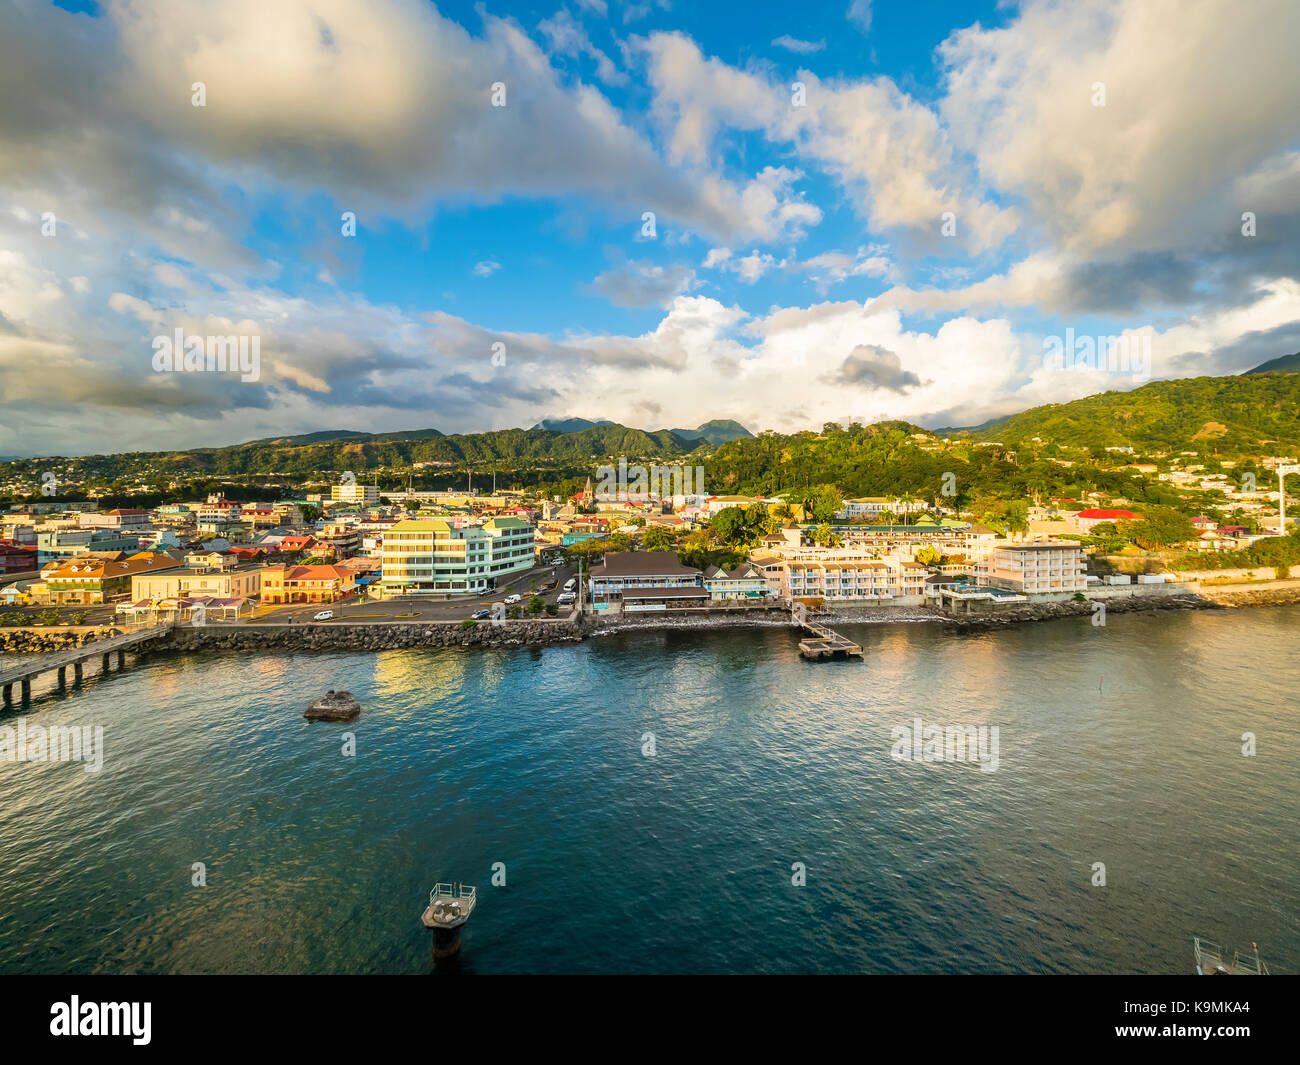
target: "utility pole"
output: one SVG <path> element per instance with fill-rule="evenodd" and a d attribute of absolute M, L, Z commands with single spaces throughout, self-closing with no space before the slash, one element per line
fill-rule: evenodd
<path fill-rule="evenodd" d="M 1279 465 L 1277 469 L 1279 480 L 1279 536 L 1286 536 L 1285 510 L 1285 477 L 1290 474 L 1300 473 L 1300 465 Z"/>

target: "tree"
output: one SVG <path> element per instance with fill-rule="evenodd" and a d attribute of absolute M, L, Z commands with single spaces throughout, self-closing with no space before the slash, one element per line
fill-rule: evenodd
<path fill-rule="evenodd" d="M 829 524 L 823 523 L 815 528 L 813 536 L 814 543 L 818 546 L 825 547 L 831 547 L 838 546 L 840 541 L 839 537 L 834 534 Z"/>
<path fill-rule="evenodd" d="M 1197 539 L 1196 529 L 1189 518 L 1170 507 L 1151 507 L 1144 512 L 1141 520 L 1122 522 L 1119 527 L 1122 534 L 1146 550 L 1157 550 Z"/>
<path fill-rule="evenodd" d="M 675 542 L 672 533 L 668 530 L 660 526 L 652 526 L 646 530 L 642 538 L 642 545 L 646 551 L 667 551 L 672 550 Z"/>
<path fill-rule="evenodd" d="M 805 509 L 815 522 L 826 523 L 834 520 L 836 516 L 844 507 L 844 499 L 838 488 L 829 484 L 823 484 L 814 489 L 804 500 Z"/>
<path fill-rule="evenodd" d="M 919 563 L 926 566 L 938 565 L 942 557 L 940 552 L 932 545 L 928 545 L 916 553 L 915 560 Z"/>
<path fill-rule="evenodd" d="M 747 527 L 745 511 L 739 507 L 728 507 L 719 511 L 712 519 L 710 523 L 711 527 L 724 543 L 733 544 L 741 543 L 746 539 Z"/>
<path fill-rule="evenodd" d="M 546 604 L 542 596 L 538 595 L 533 595 L 528 602 L 528 612 L 532 615 L 540 614 L 545 608 Z"/>

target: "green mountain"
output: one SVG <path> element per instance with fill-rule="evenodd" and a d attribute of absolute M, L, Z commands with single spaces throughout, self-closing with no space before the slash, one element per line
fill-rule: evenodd
<path fill-rule="evenodd" d="M 571 417 L 562 419 L 544 419 L 532 428 L 537 429 L 548 429 L 563 433 L 579 431 L 603 425 L 611 425 L 615 423 L 605 419 L 594 421 L 577 417 Z"/>
<path fill-rule="evenodd" d="M 735 439 L 750 438 L 754 435 L 741 424 L 733 420 L 718 419 L 706 422 L 695 429 L 672 429 L 672 433 L 684 440 L 698 442 L 702 441 L 715 446 Z"/>
<path fill-rule="evenodd" d="M 1010 446 L 1026 444 L 1036 436 L 1044 442 L 1083 447 L 1130 446 L 1141 452 L 1194 450 L 1223 455 L 1255 455 L 1295 451 L 1300 445 L 1300 375 L 1265 373 L 1152 382 L 1131 391 L 1101 393 L 1067 403 L 1041 406 L 978 427 L 945 431 L 950 438 L 1001 442 Z"/>
<path fill-rule="evenodd" d="M 1244 373 L 1248 374 L 1257 374 L 1273 372 L 1300 372 L 1300 353 L 1295 353 L 1270 360 Z"/>
<path fill-rule="evenodd" d="M 297 446 L 328 442 L 351 442 L 366 441 L 378 443 L 401 440 L 411 440 L 431 438 L 440 438 L 445 435 L 436 429 L 426 429 L 376 434 L 349 430 L 328 430 L 292 436 L 265 438 L 249 442 L 241 446 L 262 445 Z"/>
<path fill-rule="evenodd" d="M 512 429 L 474 434 L 445 435 L 433 429 L 379 434 L 333 431 L 258 440 L 228 447 L 87 456 L 69 460 L 58 458 L 58 468 L 85 478 L 116 480 L 139 477 L 154 481 L 196 477 L 287 476 L 303 478 L 346 471 L 361 472 L 383 468 L 404 467 L 424 461 L 461 465 L 509 467 L 530 464 L 586 466 L 622 457 L 641 459 L 684 456 L 697 446 L 665 430 L 651 433 L 610 423 L 570 432 L 541 429 Z M 23 459 L 10 464 L 9 471 L 21 480 L 50 467 L 52 459 Z"/>

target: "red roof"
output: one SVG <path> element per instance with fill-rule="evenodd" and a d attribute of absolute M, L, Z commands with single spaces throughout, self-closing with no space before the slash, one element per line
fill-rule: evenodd
<path fill-rule="evenodd" d="M 1075 518 L 1108 520 L 1125 519 L 1139 519 L 1139 515 L 1127 510 L 1119 509 L 1105 509 L 1089 508 L 1076 513 Z"/>

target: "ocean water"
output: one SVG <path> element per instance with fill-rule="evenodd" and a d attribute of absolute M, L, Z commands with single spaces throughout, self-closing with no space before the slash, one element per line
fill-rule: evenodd
<path fill-rule="evenodd" d="M 1193 934 L 1244 950 L 1254 940 L 1275 973 L 1300 970 L 1300 609 L 1112 615 L 1100 629 L 1087 616 L 970 635 L 927 623 L 842 626 L 865 646 L 864 662 L 803 663 L 793 630 L 635 632 L 545 649 L 149 657 L 122 674 L 90 679 L 73 697 L 39 694 L 27 724 L 103 727 L 105 767 L 93 774 L 76 764 L 0 762 L 0 973 L 428 973 L 433 967 L 420 913 L 436 880 L 476 884 L 480 899 L 451 972 L 1191 973 Z M 892 758 L 893 728 L 924 725 L 998 727 L 998 767 Z M 328 687 L 353 691 L 366 709 L 354 724 L 306 723 L 301 711 Z M 206 863 L 207 886 L 191 885 L 193 862 Z M 504 863 L 505 886 L 492 886 L 493 863 Z M 1256 755 L 1242 755 L 1243 733 L 1255 735 Z M 1105 886 L 1094 886 L 1094 863 L 1105 863 Z"/>

